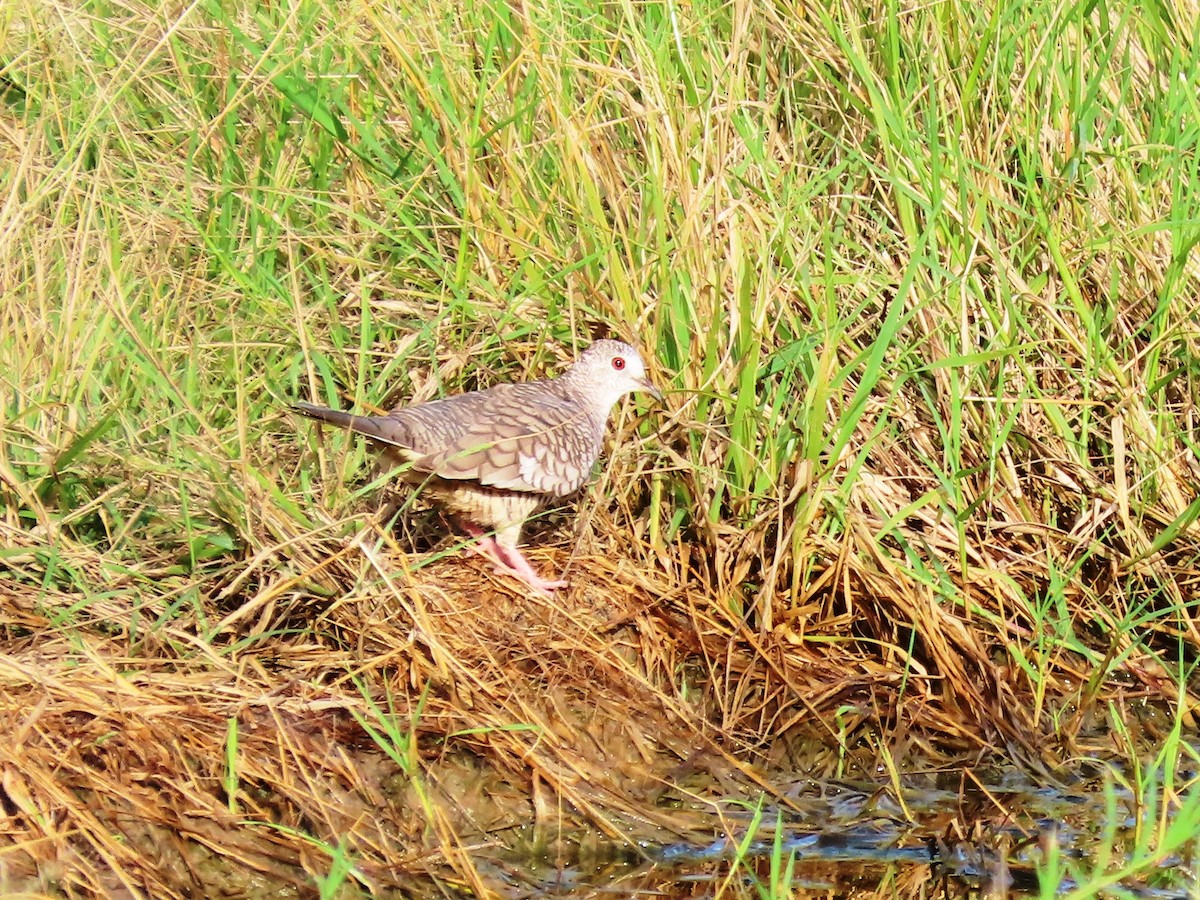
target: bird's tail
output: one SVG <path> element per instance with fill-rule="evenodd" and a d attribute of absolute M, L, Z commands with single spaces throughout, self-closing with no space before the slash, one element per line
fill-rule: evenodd
<path fill-rule="evenodd" d="M 380 418 L 353 414 L 300 401 L 296 401 L 292 406 L 293 410 L 308 417 L 324 421 L 337 426 L 350 429 L 382 443 L 399 446 L 398 442 L 384 433 Z"/>

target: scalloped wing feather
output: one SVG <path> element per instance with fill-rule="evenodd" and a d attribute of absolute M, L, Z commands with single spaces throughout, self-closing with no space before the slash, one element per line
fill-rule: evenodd
<path fill-rule="evenodd" d="M 599 454 L 603 431 L 577 406 L 562 402 L 543 404 L 538 408 L 510 409 L 510 416 L 474 422 L 459 438 L 443 449 L 418 461 L 414 467 L 448 480 L 474 480 L 485 486 L 506 490 L 564 496 L 574 492 L 585 483 Z"/>

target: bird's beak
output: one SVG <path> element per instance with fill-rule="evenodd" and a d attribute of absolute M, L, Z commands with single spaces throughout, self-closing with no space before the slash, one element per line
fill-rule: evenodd
<path fill-rule="evenodd" d="M 642 389 L 653 397 L 657 402 L 662 403 L 664 400 L 664 396 L 661 390 L 647 377 L 639 378 L 639 384 Z"/>

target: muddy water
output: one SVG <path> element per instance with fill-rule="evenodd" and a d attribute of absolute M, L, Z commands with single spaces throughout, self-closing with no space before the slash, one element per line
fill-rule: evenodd
<path fill-rule="evenodd" d="M 1069 788 L 1039 785 L 1013 773 L 988 784 L 964 785 L 959 789 L 906 790 L 901 801 L 884 789 L 846 783 L 796 784 L 789 793 L 786 804 L 721 810 L 724 831 L 709 842 L 647 843 L 637 847 L 607 843 L 590 834 L 551 834 L 533 829 L 515 829 L 508 835 L 507 848 L 481 869 L 504 892 L 527 897 L 593 896 L 752 897 L 844 894 L 925 896 L 934 889 L 943 894 L 1019 895 L 1039 892 L 1038 866 L 1052 850 L 1078 871 L 1091 872 L 1099 860 L 1106 872 L 1122 867 L 1135 840 L 1137 804 L 1129 792 L 1098 779 Z M 1200 835 L 1193 835 L 1189 854 L 1166 856 L 1135 879 L 1119 879 L 1109 891 L 1158 900 L 1196 897 L 1197 883 L 1192 861 L 1200 852 Z M 1059 892 L 1076 886 L 1069 877 L 1058 882 Z M 779 875 L 791 864 L 790 880 Z"/>

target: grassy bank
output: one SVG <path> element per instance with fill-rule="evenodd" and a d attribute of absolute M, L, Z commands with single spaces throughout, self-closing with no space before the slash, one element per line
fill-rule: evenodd
<path fill-rule="evenodd" d="M 1196 457 L 1200 90 L 1195 5 L 648 3 L 240 3 L 60 5 L 30 0 L 0 10 L 0 760 L 9 888 L 181 895 L 253 872 L 270 884 L 362 884 L 379 893 L 437 879 L 483 893 L 506 881 L 479 854 L 532 823 L 537 842 L 579 824 L 616 839 L 665 840 L 712 833 L 724 797 L 786 799 L 800 776 L 905 780 L 1005 763 L 1052 776 L 1089 757 L 1129 764 L 1176 729 L 1195 730 L 1200 465 Z M 580 347 L 609 333 L 637 343 L 668 398 L 665 408 L 619 410 L 604 465 L 568 515 L 548 514 L 531 529 L 531 559 L 573 582 L 556 600 L 532 597 L 470 558 L 436 516 L 400 492 L 396 517 L 364 443 L 288 415 L 293 398 L 368 410 L 559 370 Z"/>

